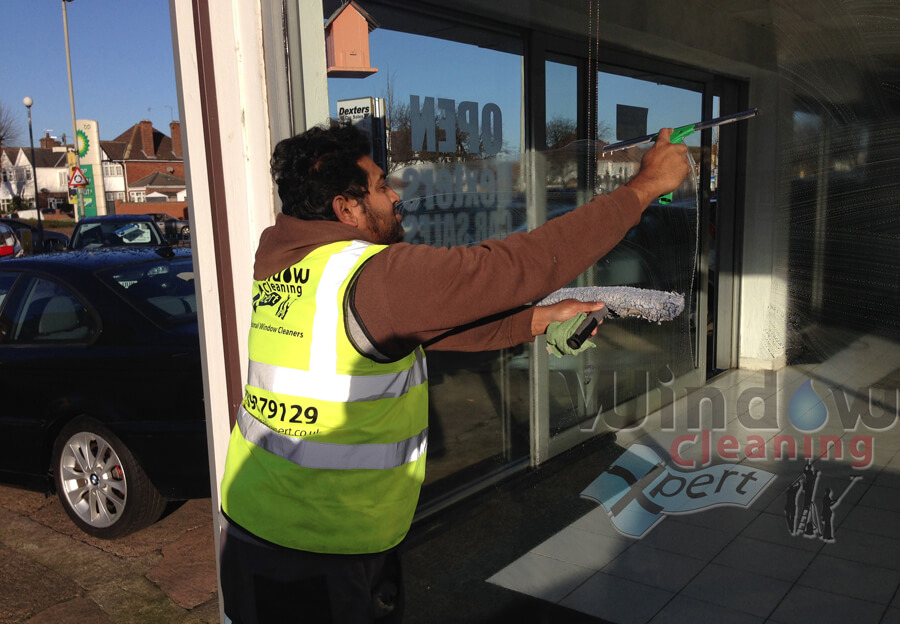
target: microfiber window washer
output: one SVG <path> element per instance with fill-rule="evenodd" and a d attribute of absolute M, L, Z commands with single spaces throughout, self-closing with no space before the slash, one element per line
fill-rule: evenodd
<path fill-rule="evenodd" d="M 576 299 L 583 302 L 604 301 L 604 308 L 589 314 L 572 334 L 566 338 L 566 346 L 574 350 L 580 349 L 602 319 L 609 314 L 613 317 L 636 317 L 659 323 L 672 320 L 680 315 L 685 306 L 684 295 L 678 293 L 623 286 L 614 287 L 577 287 L 560 289 L 537 301 L 535 305 L 542 306 L 554 304 L 567 299 Z"/>

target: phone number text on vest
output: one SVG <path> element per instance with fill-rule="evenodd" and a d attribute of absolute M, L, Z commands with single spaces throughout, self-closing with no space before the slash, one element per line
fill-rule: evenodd
<path fill-rule="evenodd" d="M 269 420 L 269 426 L 279 433 L 284 435 L 301 436 L 314 434 L 319 431 L 296 428 L 279 428 L 272 426 L 272 421 L 309 425 L 316 423 L 318 418 L 318 408 L 311 406 L 305 408 L 297 404 L 287 404 L 247 391 L 244 400 L 245 409 Z"/>

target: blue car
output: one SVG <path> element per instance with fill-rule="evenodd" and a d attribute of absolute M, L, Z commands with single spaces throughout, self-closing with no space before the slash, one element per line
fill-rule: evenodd
<path fill-rule="evenodd" d="M 0 261 L 0 394 L 5 400 L 0 415 L 0 482 L 51 492 L 55 491 L 73 522 L 88 534 L 102 538 L 121 537 L 157 521 L 169 501 L 210 496 L 210 488 L 193 263 L 189 248 L 139 247 L 60 252 Z"/>
<path fill-rule="evenodd" d="M 166 240 L 153 218 L 148 215 L 106 215 L 102 216 L 86 217 L 79 220 L 74 229 L 69 244 L 69 248 L 74 250 L 81 249 L 91 250 L 107 247 L 125 247 L 156 246 L 167 245 Z"/>

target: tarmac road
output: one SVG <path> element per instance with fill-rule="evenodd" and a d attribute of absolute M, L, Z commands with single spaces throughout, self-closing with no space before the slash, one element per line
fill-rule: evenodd
<path fill-rule="evenodd" d="M 0 624 L 69 624 L 89 622 L 93 624 L 181 624 L 219 623 L 213 530 L 210 498 L 189 501 L 172 510 L 162 520 L 142 531 L 117 540 L 99 540 L 84 534 L 71 523 L 57 498 L 0 485 Z"/>

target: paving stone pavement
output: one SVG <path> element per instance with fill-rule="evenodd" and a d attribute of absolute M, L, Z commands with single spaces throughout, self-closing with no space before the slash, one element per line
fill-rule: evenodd
<path fill-rule="evenodd" d="M 213 531 L 210 499 L 193 500 L 169 510 L 162 520 L 142 531 L 116 540 L 100 540 L 84 534 L 71 523 L 58 500 L 35 492 L 0 485 L 0 624 L 64 624 L 89 622 L 93 624 L 144 623 L 201 624 L 219 622 Z"/>

